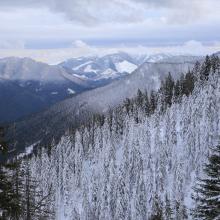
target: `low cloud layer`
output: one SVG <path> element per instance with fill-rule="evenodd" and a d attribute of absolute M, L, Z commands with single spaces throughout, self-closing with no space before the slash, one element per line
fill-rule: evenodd
<path fill-rule="evenodd" d="M 171 46 L 155 47 L 147 47 L 142 45 L 134 46 L 135 47 L 123 45 L 116 47 L 99 47 L 90 45 L 80 40 L 75 40 L 70 48 L 56 49 L 39 50 L 21 49 L 23 48 L 17 49 L 9 49 L 5 50 L 0 48 L 0 58 L 7 56 L 30 57 L 36 60 L 44 62 L 51 64 L 56 64 L 70 58 L 84 56 L 92 55 L 96 55 L 100 56 L 112 53 L 120 52 L 121 51 L 126 52 L 130 54 L 145 54 L 147 55 L 161 53 L 167 53 L 175 55 L 187 54 L 196 55 L 202 55 L 211 54 L 215 52 L 220 51 L 220 42 L 217 42 L 212 45 L 205 45 L 200 42 L 192 40 L 180 45 Z"/>

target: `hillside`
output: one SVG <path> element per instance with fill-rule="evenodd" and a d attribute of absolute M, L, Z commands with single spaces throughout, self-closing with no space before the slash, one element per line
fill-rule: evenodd
<path fill-rule="evenodd" d="M 85 81 L 73 76 L 63 68 L 58 66 L 51 66 L 47 64 L 38 62 L 28 58 L 20 58 L 10 57 L 8 58 L 0 59 L 0 123 L 7 122 L 12 122 L 28 115 L 44 110 L 51 105 L 56 103 L 83 91 L 90 89 L 90 87 Z"/>
<path fill-rule="evenodd" d="M 52 144 L 50 148 L 42 148 L 39 154 L 31 158 L 30 163 L 32 175 L 41 181 L 41 187 L 46 193 L 51 183 L 54 190 L 52 202 L 55 213 L 57 219 L 145 219 L 191 219 L 190 210 L 194 205 L 191 195 L 196 177 L 202 176 L 202 167 L 207 158 L 210 148 L 218 144 L 220 131 L 220 81 L 219 68 L 216 73 L 213 68 L 204 64 L 200 70 L 195 70 L 194 75 L 197 79 L 193 92 L 187 96 L 178 94 L 168 106 L 165 101 L 167 96 L 162 93 L 170 90 L 166 87 L 161 87 L 158 94 L 157 107 L 147 116 L 143 107 L 138 105 L 139 95 L 134 100 L 133 108 L 129 107 L 128 112 L 124 107 L 114 110 L 112 114 L 103 119 L 96 120 L 92 123 L 70 132 L 63 136 L 59 144 Z"/>
<path fill-rule="evenodd" d="M 66 129 L 70 127 L 77 127 L 82 121 L 86 121 L 92 113 L 98 113 L 105 114 L 109 108 L 113 108 L 118 105 L 127 98 L 134 97 L 139 89 L 143 91 L 145 90 L 158 89 L 160 85 L 161 80 L 167 76 L 169 72 L 177 79 L 181 74 L 189 70 L 193 65 L 193 63 L 145 63 L 130 75 L 120 80 L 114 82 L 106 86 L 91 90 L 78 95 L 57 104 L 56 104 L 47 110 L 43 112 L 16 123 L 17 131 L 15 138 L 19 141 L 20 145 L 24 150 L 25 142 L 27 146 L 39 141 L 44 142 L 54 138 L 56 139 L 63 135 Z"/>

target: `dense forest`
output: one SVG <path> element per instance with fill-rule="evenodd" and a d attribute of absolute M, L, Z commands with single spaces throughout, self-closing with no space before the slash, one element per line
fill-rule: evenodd
<path fill-rule="evenodd" d="M 203 63 L 197 62 L 193 69 L 182 75 L 178 80 L 174 80 L 171 74 L 166 77 L 157 91 L 148 92 L 139 90 L 135 98 L 127 99 L 120 105 L 113 109 L 109 109 L 108 113 L 104 115 L 96 114 L 77 128 L 69 128 L 58 144 L 54 142 L 46 146 L 39 146 L 37 152 L 31 155 L 22 157 L 18 155 L 10 162 L 0 164 L 0 219 L 6 220 L 11 219 L 64 219 L 85 220 L 104 219 L 108 220 L 131 219 L 167 220 L 176 219 L 220 219 L 219 183 L 220 170 L 219 163 L 220 159 L 219 150 L 220 134 L 220 60 L 216 55 L 207 56 Z M 2 154 L 7 154 L 7 144 L 4 140 L 4 130 L 1 129 L 0 145 Z M 204 203 L 205 199 L 209 201 L 204 213 Z M 206 163 L 206 169 L 202 169 Z M 209 198 L 213 198 L 210 202 Z"/>

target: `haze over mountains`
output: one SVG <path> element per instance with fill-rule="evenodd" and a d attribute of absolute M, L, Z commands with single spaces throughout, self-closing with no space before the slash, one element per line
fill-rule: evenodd
<path fill-rule="evenodd" d="M 5 58 L 0 60 L 0 114 L 0 122 L 4 122 L 13 121 L 32 113 L 40 111 L 53 104 L 77 93 L 84 91 L 89 88 L 89 85 L 84 81 L 74 76 L 69 74 L 66 70 L 59 66 L 51 66 L 47 64 L 38 62 L 28 58 Z"/>
<path fill-rule="evenodd" d="M 145 62 L 131 74 L 102 87 L 88 91 L 65 100 L 54 105 L 47 110 L 32 117 L 24 119 L 20 122 L 16 123 L 17 129 L 17 138 L 22 140 L 21 144 L 24 148 L 24 141 L 30 145 L 40 140 L 43 142 L 46 140 L 56 137 L 60 137 L 67 128 L 78 126 L 83 121 L 87 120 L 91 114 L 97 113 L 104 114 L 111 108 L 113 108 L 118 105 L 126 99 L 136 96 L 138 89 L 143 91 L 158 90 L 162 80 L 170 73 L 173 75 L 174 79 L 178 79 L 182 73 L 185 73 L 193 67 L 196 61 L 202 57 L 182 56 L 174 57 L 171 63 L 171 58 L 164 61 L 154 62 Z"/>
<path fill-rule="evenodd" d="M 51 105 L 77 94 L 87 90 L 106 85 L 117 79 L 122 78 L 132 73 L 144 62 L 155 62 L 171 58 L 171 55 L 159 54 L 148 56 L 144 55 L 140 56 L 132 56 L 122 52 L 120 53 L 107 55 L 102 57 L 83 57 L 71 59 L 58 65 L 50 65 L 35 61 L 29 58 L 20 58 L 12 57 L 0 59 L 0 102 L 1 106 L 0 113 L 0 122 L 12 122 L 30 114 L 44 110 Z M 186 59 L 193 59 L 189 55 Z"/>

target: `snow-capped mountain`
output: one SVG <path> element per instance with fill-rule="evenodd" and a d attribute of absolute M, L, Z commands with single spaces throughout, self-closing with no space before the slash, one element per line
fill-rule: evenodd
<path fill-rule="evenodd" d="M 127 54 L 125 53 L 118 53 L 116 54 L 112 54 L 101 57 L 94 56 L 92 57 L 83 57 L 70 59 L 60 64 L 60 66 L 70 69 L 74 71 L 76 75 L 84 79 L 95 81 L 102 81 L 111 80 L 122 77 L 123 76 L 132 73 L 136 68 L 137 70 L 138 65 L 137 61 Z"/>
<path fill-rule="evenodd" d="M 73 75 L 63 68 L 59 66 L 51 66 L 47 64 L 35 61 L 28 58 L 19 58 L 11 57 L 9 58 L 0 59 L 0 122 L 5 122 L 12 121 L 25 116 L 44 109 L 50 105 L 83 91 L 89 88 L 88 83 Z"/>
<path fill-rule="evenodd" d="M 130 55 L 123 52 L 118 53 L 106 55 L 102 57 L 93 56 L 89 57 L 85 57 L 73 58 L 59 64 L 61 66 L 74 72 L 73 75 L 82 78 L 82 79 L 91 81 L 96 84 L 106 85 L 110 82 L 115 79 L 121 78 L 132 73 L 134 71 L 141 65 L 144 63 L 172 62 L 176 63 L 189 62 L 193 62 L 201 58 L 200 57 L 187 55 L 185 56 L 176 56 L 169 54 L 165 54 L 141 55 Z"/>
<path fill-rule="evenodd" d="M 165 59 L 172 58 L 174 55 L 162 53 L 157 53 L 159 54 L 143 55 L 145 54 L 139 55 L 134 55 L 133 57 L 136 61 L 137 63 L 141 64 L 145 62 L 151 62 L 153 63 L 163 61 Z"/>

